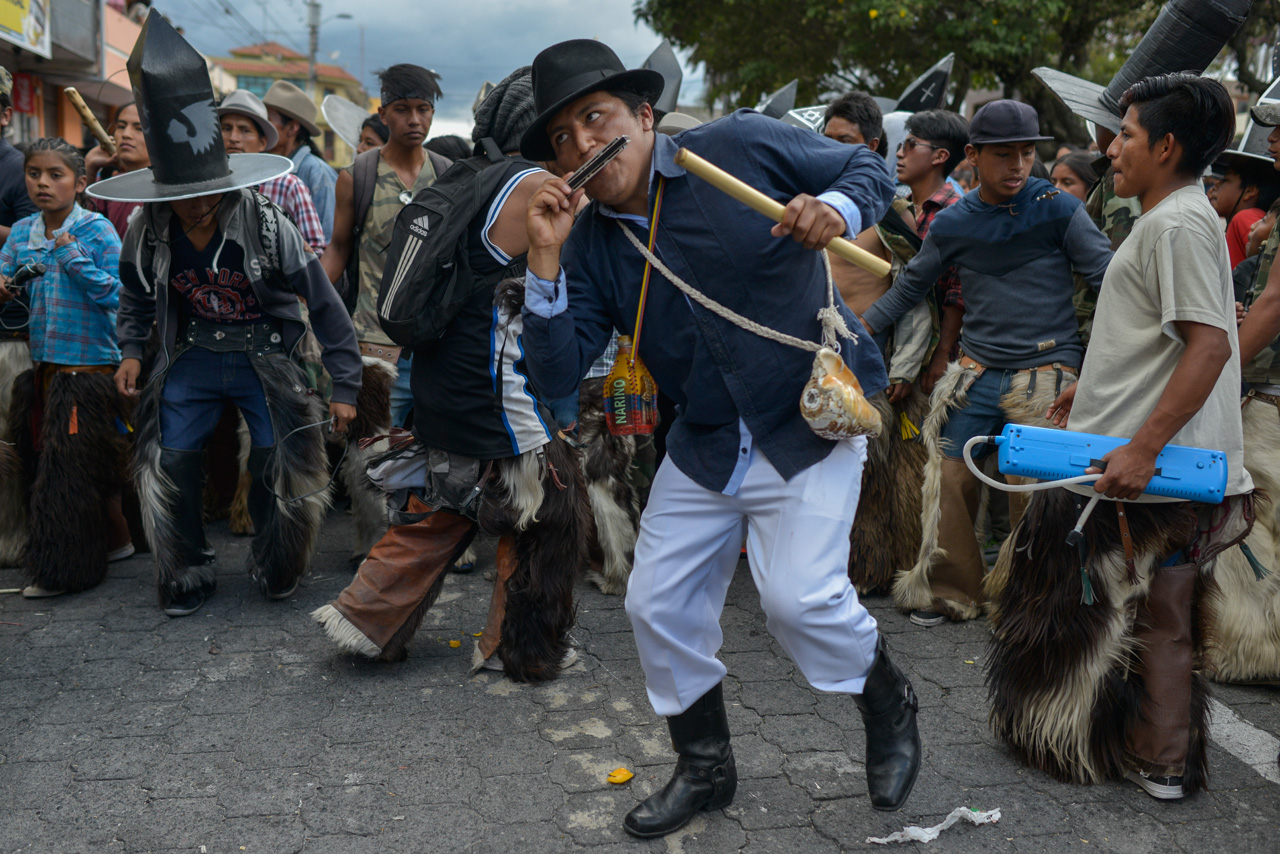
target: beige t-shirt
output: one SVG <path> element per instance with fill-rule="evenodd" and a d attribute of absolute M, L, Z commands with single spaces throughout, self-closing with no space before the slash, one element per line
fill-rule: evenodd
<path fill-rule="evenodd" d="M 1192 321 L 1227 330 L 1232 354 L 1201 410 L 1172 438 L 1172 444 L 1218 450 L 1227 454 L 1229 495 L 1251 491 L 1252 481 L 1244 470 L 1240 401 L 1241 380 L 1232 284 L 1226 244 L 1215 212 L 1198 182 L 1169 195 L 1137 220 L 1130 235 L 1116 252 L 1106 272 L 1098 300 L 1091 341 L 1085 357 L 1068 426 L 1072 430 L 1131 439 L 1153 411 L 1186 347 L 1173 322 Z"/>

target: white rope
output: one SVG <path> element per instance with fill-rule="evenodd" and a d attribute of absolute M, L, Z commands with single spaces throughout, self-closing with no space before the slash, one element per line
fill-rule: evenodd
<path fill-rule="evenodd" d="M 859 339 L 847 326 L 835 303 L 835 289 L 829 259 L 825 250 L 821 251 L 827 278 L 827 306 L 817 311 L 817 319 L 821 322 L 823 331 L 823 342 L 819 344 L 792 336 L 769 328 L 747 318 L 707 296 L 677 276 L 646 247 L 629 228 L 619 221 L 619 225 L 633 246 L 645 257 L 647 261 L 684 294 L 712 312 L 739 327 L 769 340 L 811 352 L 816 352 L 825 347 L 840 352 L 839 337 L 847 338 L 857 344 Z"/>

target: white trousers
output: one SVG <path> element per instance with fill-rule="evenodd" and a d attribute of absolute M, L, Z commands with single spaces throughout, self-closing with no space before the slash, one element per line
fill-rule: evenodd
<path fill-rule="evenodd" d="M 699 487 L 667 458 L 657 472 L 642 520 L 626 600 L 651 703 L 657 715 L 679 715 L 724 678 L 726 667 L 715 657 L 723 641 L 720 617 L 745 534 L 751 572 L 766 616 L 766 626 L 815 689 L 837 693 L 860 694 L 875 657 L 877 623 L 860 603 L 847 575 L 850 530 L 857 506 L 866 451 L 865 437 L 841 441 L 826 459 L 785 481 L 757 448 L 737 494 L 730 496 Z"/>

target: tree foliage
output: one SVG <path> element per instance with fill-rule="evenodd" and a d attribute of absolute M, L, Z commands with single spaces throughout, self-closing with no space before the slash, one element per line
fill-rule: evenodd
<path fill-rule="evenodd" d="M 1017 95 L 1039 109 L 1049 131 L 1060 139 L 1084 139 L 1084 126 L 1030 75 L 1032 67 L 1047 65 L 1106 83 L 1159 12 L 1160 3 L 1149 0 L 820 0 L 635 0 L 634 14 L 679 48 L 692 49 L 692 60 L 705 65 L 707 102 L 728 108 L 753 105 L 761 95 L 798 77 L 800 103 L 811 103 L 854 88 L 895 98 L 905 85 L 947 53 L 954 52 L 952 108 L 958 106 L 972 87 L 997 89 L 1007 96 Z M 1280 4 L 1280 0 L 1260 0 L 1266 4 Z"/>

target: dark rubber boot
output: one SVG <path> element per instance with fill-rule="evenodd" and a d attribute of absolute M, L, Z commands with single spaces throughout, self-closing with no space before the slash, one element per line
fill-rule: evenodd
<path fill-rule="evenodd" d="M 918 773 L 921 755 L 921 744 L 916 721 L 917 701 L 910 683 L 902 672 L 889 659 L 882 634 L 877 642 L 877 658 L 867 678 L 863 694 L 853 696 L 866 730 L 866 769 L 869 794 L 873 808 L 880 811 L 896 811 L 902 807 L 912 790 Z"/>
<path fill-rule="evenodd" d="M 685 711 L 668 719 L 673 745 L 679 756 L 673 776 L 663 789 L 652 795 L 629 813 L 624 820 L 624 830 L 635 836 L 645 838 L 664 836 L 682 827 L 699 812 L 723 809 L 731 803 L 736 792 L 737 778 L 721 685 L 717 685 Z"/>

